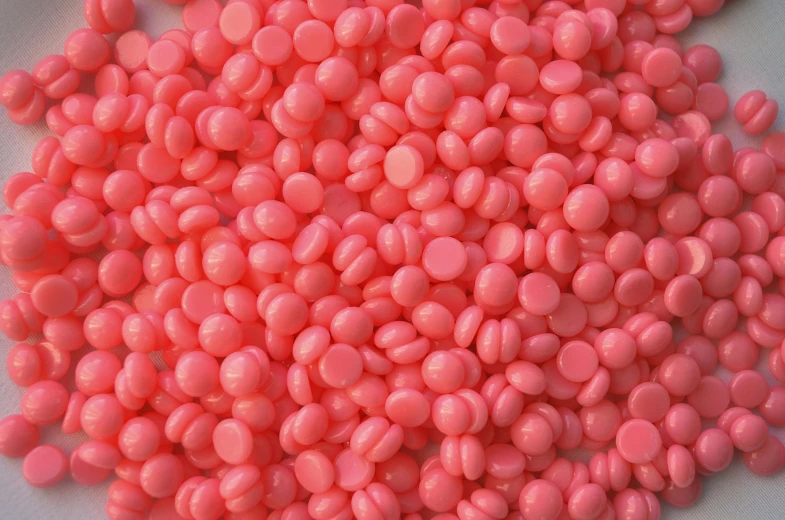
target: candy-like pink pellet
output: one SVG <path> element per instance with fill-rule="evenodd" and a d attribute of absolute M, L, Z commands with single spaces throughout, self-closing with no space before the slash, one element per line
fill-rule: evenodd
<path fill-rule="evenodd" d="M 48 97 L 54 99 L 62 99 L 74 93 L 79 86 L 80 79 L 80 75 L 77 70 L 73 69 L 65 56 L 61 55 L 52 55 L 44 58 L 36 64 L 32 72 L 33 79 L 37 85 L 41 86 L 44 94 Z"/>
<path fill-rule="evenodd" d="M 61 448 L 51 445 L 42 445 L 35 448 L 25 456 L 22 466 L 22 473 L 26 481 L 34 487 L 43 488 L 51 487 L 60 482 L 68 470 L 68 460 Z"/>
<path fill-rule="evenodd" d="M 91 28 L 103 34 L 109 34 L 113 32 L 124 32 L 130 29 L 136 18 L 136 12 L 134 4 L 132 0 L 85 0 L 84 5 L 84 16 Z"/>
<path fill-rule="evenodd" d="M 38 443 L 39 433 L 37 426 L 29 422 L 21 415 L 9 415 L 0 421 L 0 453 L 6 457 L 15 458 L 23 457 L 29 453 Z"/>
<path fill-rule="evenodd" d="M 32 100 L 35 90 L 34 78 L 27 72 L 20 70 L 14 70 L 5 74 L 0 81 L 0 103 L 6 108 L 10 110 L 17 110 L 28 104 Z"/>

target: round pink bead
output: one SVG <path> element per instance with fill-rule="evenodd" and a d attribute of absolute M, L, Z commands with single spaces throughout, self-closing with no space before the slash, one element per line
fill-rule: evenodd
<path fill-rule="evenodd" d="M 62 480 L 68 470 L 68 460 L 61 448 L 51 445 L 43 445 L 35 448 L 26 455 L 22 464 L 22 473 L 26 481 L 31 485 L 38 488 L 46 488 L 54 486 Z"/>

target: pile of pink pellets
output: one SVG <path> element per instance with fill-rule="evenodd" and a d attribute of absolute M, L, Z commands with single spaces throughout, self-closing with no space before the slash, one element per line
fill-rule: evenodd
<path fill-rule="evenodd" d="M 702 479 L 726 469 L 738 450 L 751 473 L 770 476 L 785 467 L 785 448 L 769 429 L 785 425 L 785 386 L 771 386 L 755 366 L 763 355 L 772 379 L 785 383 L 785 133 L 767 133 L 760 149 L 737 148 L 711 124 L 729 112 L 719 53 L 705 44 L 684 49 L 674 35 L 723 7 L 724 0 L 253 0 L 165 0 L 182 6 L 183 27 L 153 38 L 136 29 L 133 0 L 84 0 L 85 24 L 66 39 L 63 54 L 44 57 L 31 71 L 11 70 L 0 81 L 0 102 L 13 122 L 30 125 L 44 118 L 52 134 L 35 145 L 30 170 L 8 177 L 2 194 L 9 211 L 0 217 L 0 255 L 20 293 L 0 303 L 0 329 L 17 344 L 7 354 L 7 376 L 25 390 L 17 413 L 0 420 L 0 455 L 22 458 L 21 472 L 30 485 L 45 488 L 68 478 L 87 486 L 111 479 L 105 511 L 110 520 L 422 520 L 657 520 L 662 506 L 689 507 L 701 498 Z M 753 90 L 734 103 L 733 115 L 748 135 L 766 134 L 778 116 L 778 104 Z M 70 453 L 38 441 L 45 427 L 86 439 Z M 578 448 L 592 452 L 588 465 L 575 456 Z M 713 375 L 720 366 L 733 374 L 728 382 Z"/>

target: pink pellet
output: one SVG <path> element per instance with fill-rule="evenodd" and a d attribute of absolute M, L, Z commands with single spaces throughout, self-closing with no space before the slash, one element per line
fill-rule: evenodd
<path fill-rule="evenodd" d="M 739 123 L 743 125 L 744 132 L 750 135 L 758 135 L 767 131 L 772 125 L 777 117 L 779 109 L 778 103 L 774 100 L 768 99 L 765 93 L 759 90 L 748 91 L 737 102 L 734 109 L 734 117 Z"/>
<path fill-rule="evenodd" d="M 109 34 L 115 32 L 124 32 L 129 30 L 133 25 L 136 19 L 136 12 L 133 0 L 85 0 L 84 5 L 84 13 L 85 19 L 91 28 L 103 34 Z"/>
<path fill-rule="evenodd" d="M 45 488 L 51 487 L 59 483 L 64 477 L 68 470 L 68 460 L 62 449 L 53 445 L 42 445 L 35 448 L 25 456 L 22 466 L 22 472 L 25 479 L 32 487 Z"/>
<path fill-rule="evenodd" d="M 493 2 L 366 0 L 164 0 L 182 6 L 183 29 L 171 29 L 156 40 L 136 29 L 133 0 L 84 0 L 85 27 L 68 35 L 62 53 L 43 57 L 30 73 L 13 69 L 0 79 L 0 102 L 13 122 L 31 125 L 43 115 L 52 133 L 35 146 L 31 171 L 10 176 L 1 194 L 10 212 L 0 217 L 0 258 L 21 293 L 0 303 L 0 329 L 17 344 L 7 353 L 6 370 L 12 382 L 24 388 L 18 413 L 0 420 L 0 455 L 22 459 L 22 475 L 32 487 L 52 487 L 68 474 L 80 485 L 95 485 L 115 472 L 105 509 L 108 519 L 340 519 L 660 519 L 660 500 L 687 508 L 702 495 L 702 476 L 725 470 L 738 449 L 748 470 L 765 477 L 785 468 L 785 447 L 768 429 L 785 424 L 785 394 L 754 369 L 764 346 L 773 379 L 785 383 L 785 298 L 772 288 L 785 289 L 784 133 L 769 133 L 759 149 L 738 149 L 711 125 L 729 111 L 719 51 L 703 44 L 684 49 L 674 35 L 723 6 L 723 0 L 616 0 Z M 778 117 L 778 102 L 753 89 L 734 103 L 734 117 L 749 136 L 767 133 Z M 66 435 L 82 431 L 90 438 L 67 455 L 58 446 L 39 444 L 39 427 L 59 422 Z M 588 465 L 564 457 L 576 447 L 595 452 Z M 95 75 L 95 96 L 78 92 L 83 74 Z M 713 375 L 718 365 L 732 373 L 727 381 Z"/>

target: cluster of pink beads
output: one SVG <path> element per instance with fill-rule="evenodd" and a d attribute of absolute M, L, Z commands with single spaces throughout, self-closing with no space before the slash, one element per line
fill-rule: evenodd
<path fill-rule="evenodd" d="M 0 420 L 0 454 L 23 458 L 22 473 L 31 486 L 52 487 L 68 473 L 80 484 L 95 485 L 115 473 L 105 510 L 109 519 L 454 520 L 657 520 L 661 499 L 676 507 L 689 507 L 701 497 L 703 477 L 726 469 L 738 449 L 751 472 L 769 476 L 785 467 L 785 448 L 767 426 L 785 426 L 785 386 L 770 387 L 755 366 L 764 347 L 772 377 L 785 384 L 785 133 L 768 134 L 760 150 L 739 149 L 710 126 L 729 109 L 718 52 L 700 44 L 685 51 L 672 35 L 721 8 L 725 0 L 423 0 L 420 6 L 393 0 L 165 0 L 183 6 L 183 25 L 154 40 L 135 29 L 133 0 L 85 0 L 87 25 L 67 37 L 63 54 L 45 57 L 30 73 L 14 70 L 0 80 L 0 101 L 13 121 L 27 125 L 45 113 L 51 132 L 33 151 L 32 170 L 9 177 L 2 192 L 10 213 L 0 217 L 0 257 L 21 293 L 0 303 L 0 328 L 17 343 L 44 334 L 38 343 L 20 343 L 7 352 L 8 375 L 25 390 L 19 413 Z M 777 117 L 778 103 L 753 90 L 735 105 L 734 115 L 750 135 L 765 133 Z M 40 428 L 62 420 L 62 432 L 90 437 L 67 457 L 56 445 L 38 445 Z M 595 451 L 588 464 L 566 458 L 576 447 Z M 95 94 L 77 93 L 82 75 L 95 75 Z M 734 373 L 728 384 L 713 374 L 718 365 Z M 439 452 L 419 464 L 412 452 Z M 103 35 L 118 32 L 113 47 Z"/>

